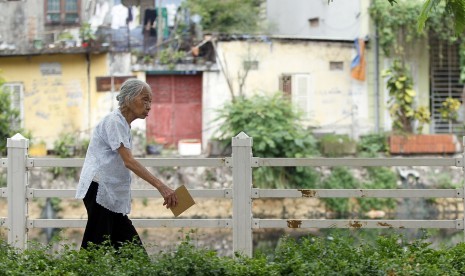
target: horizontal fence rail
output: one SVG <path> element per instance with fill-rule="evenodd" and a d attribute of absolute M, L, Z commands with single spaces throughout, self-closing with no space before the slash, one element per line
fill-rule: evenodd
<path fill-rule="evenodd" d="M 148 228 L 176 228 L 183 227 L 206 228 L 231 228 L 232 226 L 231 219 L 180 219 L 176 220 L 170 219 L 131 219 L 135 227 Z M 37 228 L 84 228 L 86 225 L 87 219 L 33 219 L 27 221 L 28 229 Z"/>
<path fill-rule="evenodd" d="M 412 228 L 434 228 L 457 229 L 463 229 L 463 220 L 358 220 L 350 219 L 352 220 L 334 219 L 330 220 L 314 219 L 292 220 L 268 219 L 254 219 L 254 228 L 350 228 L 354 229 L 369 228 L 376 228 L 380 229 L 393 228 L 399 229 Z"/>
<path fill-rule="evenodd" d="M 334 198 L 463 198 L 464 190 L 462 189 L 385 189 L 253 189 L 253 198 Z"/>
<path fill-rule="evenodd" d="M 76 193 L 76 189 L 27 189 L 27 193 L 26 197 L 29 199 L 34 198 L 48 198 L 52 197 L 65 198 L 74 198 Z M 232 198 L 232 189 L 188 189 L 189 193 L 195 198 Z M 162 198 L 160 194 L 157 190 L 151 189 L 132 189 L 131 194 L 132 198 Z"/>
<path fill-rule="evenodd" d="M 382 167 L 405 166 L 448 166 L 463 167 L 463 158 L 257 158 L 258 167 L 285 167 L 308 166 L 312 167 L 331 166 L 365 167 L 377 167 L 384 166 Z"/>
<path fill-rule="evenodd" d="M 465 188 L 451 189 L 260 189 L 252 187 L 252 169 L 259 167 L 295 167 L 304 166 L 309 167 L 336 166 L 359 167 L 430 166 L 464 167 L 464 155 L 460 158 L 293 158 L 260 158 L 252 156 L 252 139 L 243 132 L 232 138 L 232 156 L 223 158 L 136 158 L 145 167 L 228 167 L 232 169 L 233 183 L 232 188 L 220 189 L 188 189 L 194 198 L 220 198 L 232 200 L 232 218 L 210 219 L 132 219 L 134 227 L 150 228 L 154 227 L 165 228 L 185 227 L 204 228 L 231 228 L 233 233 L 233 250 L 242 252 L 248 256 L 252 256 L 252 229 L 269 228 L 337 228 L 360 229 L 364 228 L 387 229 L 425 228 L 464 229 L 464 219 L 448 220 L 405 220 L 351 219 L 268 219 L 254 218 L 252 211 L 252 200 L 264 198 L 422 198 L 454 198 L 464 200 Z M 1 167 L 7 168 L 8 188 L 0 188 L 0 197 L 8 199 L 8 217 L 0 217 L 0 226 L 8 229 L 8 242 L 19 248 L 25 248 L 27 241 L 27 230 L 35 228 L 83 228 L 86 224 L 87 219 L 31 219 L 27 217 L 27 200 L 35 198 L 74 198 L 76 189 L 40 189 L 28 188 L 27 170 L 42 167 L 83 167 L 84 158 L 31 158 L 27 157 L 28 140 L 18 134 L 7 140 L 8 158 L 1 158 Z M 161 198 L 159 191 L 152 189 L 132 189 L 132 198 Z"/>

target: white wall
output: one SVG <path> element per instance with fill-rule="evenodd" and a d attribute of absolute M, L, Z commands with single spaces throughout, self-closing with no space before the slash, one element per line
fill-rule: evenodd
<path fill-rule="evenodd" d="M 306 123 L 319 129 L 324 132 L 344 133 L 355 137 L 374 129 L 374 120 L 368 116 L 368 94 L 366 82 L 362 82 L 352 79 L 350 75 L 350 65 L 356 51 L 352 42 L 322 42 L 298 40 L 273 40 L 269 42 L 250 42 L 242 41 L 218 42 L 218 50 L 221 63 L 227 70 L 234 85 L 236 95 L 238 90 L 238 72 L 242 70 L 243 59 L 249 56 L 259 61 L 259 68 L 255 71 L 250 71 L 245 84 L 245 91 L 248 96 L 254 93 L 263 93 L 270 94 L 279 90 L 279 79 L 282 74 L 309 74 L 312 78 L 312 83 L 314 99 L 314 111 L 310 119 Z M 209 122 L 216 116 L 212 112 L 214 108 L 220 108 L 224 102 L 231 100 L 226 80 L 222 72 L 204 72 L 204 128 L 209 128 Z M 343 71 L 330 71 L 329 66 L 330 61 L 343 62 Z M 214 130 L 204 132 L 204 141 L 208 139 Z"/>
<path fill-rule="evenodd" d="M 330 38 L 347 39 L 351 40 L 367 34 L 368 29 L 365 22 L 368 22 L 368 14 L 366 9 L 368 0 L 335 0 L 328 3 L 328 0 L 267 0 L 267 20 L 271 26 L 271 33 L 277 35 L 291 36 L 311 38 Z M 318 17 L 318 26 L 311 26 L 309 19 Z"/>

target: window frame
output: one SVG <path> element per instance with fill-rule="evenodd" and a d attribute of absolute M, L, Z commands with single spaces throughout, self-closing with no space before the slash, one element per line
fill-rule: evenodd
<path fill-rule="evenodd" d="M 44 3 L 44 8 L 45 24 L 48 25 L 80 25 L 81 21 L 81 0 L 75 0 L 76 2 L 76 11 L 68 11 L 68 12 L 65 10 L 66 0 L 58 0 L 60 4 L 60 8 L 59 11 L 55 12 L 56 11 L 49 12 L 48 8 L 48 4 L 50 0 L 45 0 Z M 65 20 L 67 14 L 77 14 L 77 18 L 76 22 L 68 22 Z M 58 21 L 53 21 L 49 20 L 48 15 L 52 13 L 61 15 L 60 16 L 60 20 Z"/>
<path fill-rule="evenodd" d="M 315 107 L 313 102 L 315 95 L 314 80 L 312 74 L 306 73 L 291 73 L 289 74 L 281 74 L 279 78 L 279 90 L 283 92 L 283 94 L 291 100 L 293 106 L 299 110 L 303 111 L 303 119 L 308 120 L 312 119 L 314 115 L 315 111 Z M 301 83 L 302 79 L 305 83 L 305 93 L 302 94 L 300 90 L 301 88 Z"/>

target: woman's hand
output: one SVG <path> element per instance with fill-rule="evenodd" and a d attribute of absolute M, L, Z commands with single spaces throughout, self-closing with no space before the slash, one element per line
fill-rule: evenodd
<path fill-rule="evenodd" d="M 175 193 L 174 190 L 163 184 L 163 185 L 159 190 L 160 194 L 163 196 L 164 200 L 164 201 L 163 205 L 167 208 L 175 207 L 177 204 L 177 198 Z"/>

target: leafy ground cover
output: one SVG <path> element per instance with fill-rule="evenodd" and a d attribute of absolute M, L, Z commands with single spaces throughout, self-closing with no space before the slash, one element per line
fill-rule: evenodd
<path fill-rule="evenodd" d="M 88 250 L 75 251 L 70 245 L 64 245 L 57 251 L 52 251 L 50 245 L 32 244 L 25 251 L 17 251 L 4 242 L 0 243 L 0 275 L 7 275 L 206 275 L 465 275 L 465 243 L 460 243 L 451 247 L 435 249 L 423 238 L 407 241 L 400 234 L 379 235 L 376 240 L 372 242 L 354 239 L 348 236 L 334 236 L 320 237 L 308 236 L 297 240 L 288 236 L 282 237 L 273 252 L 265 253 L 256 252 L 252 258 L 246 257 L 239 254 L 233 257 L 218 256 L 215 251 L 205 248 L 198 248 L 188 236 L 184 239 L 171 252 L 161 252 L 147 257 L 142 249 L 130 243 L 117 252 L 107 246 L 94 247 Z"/>

